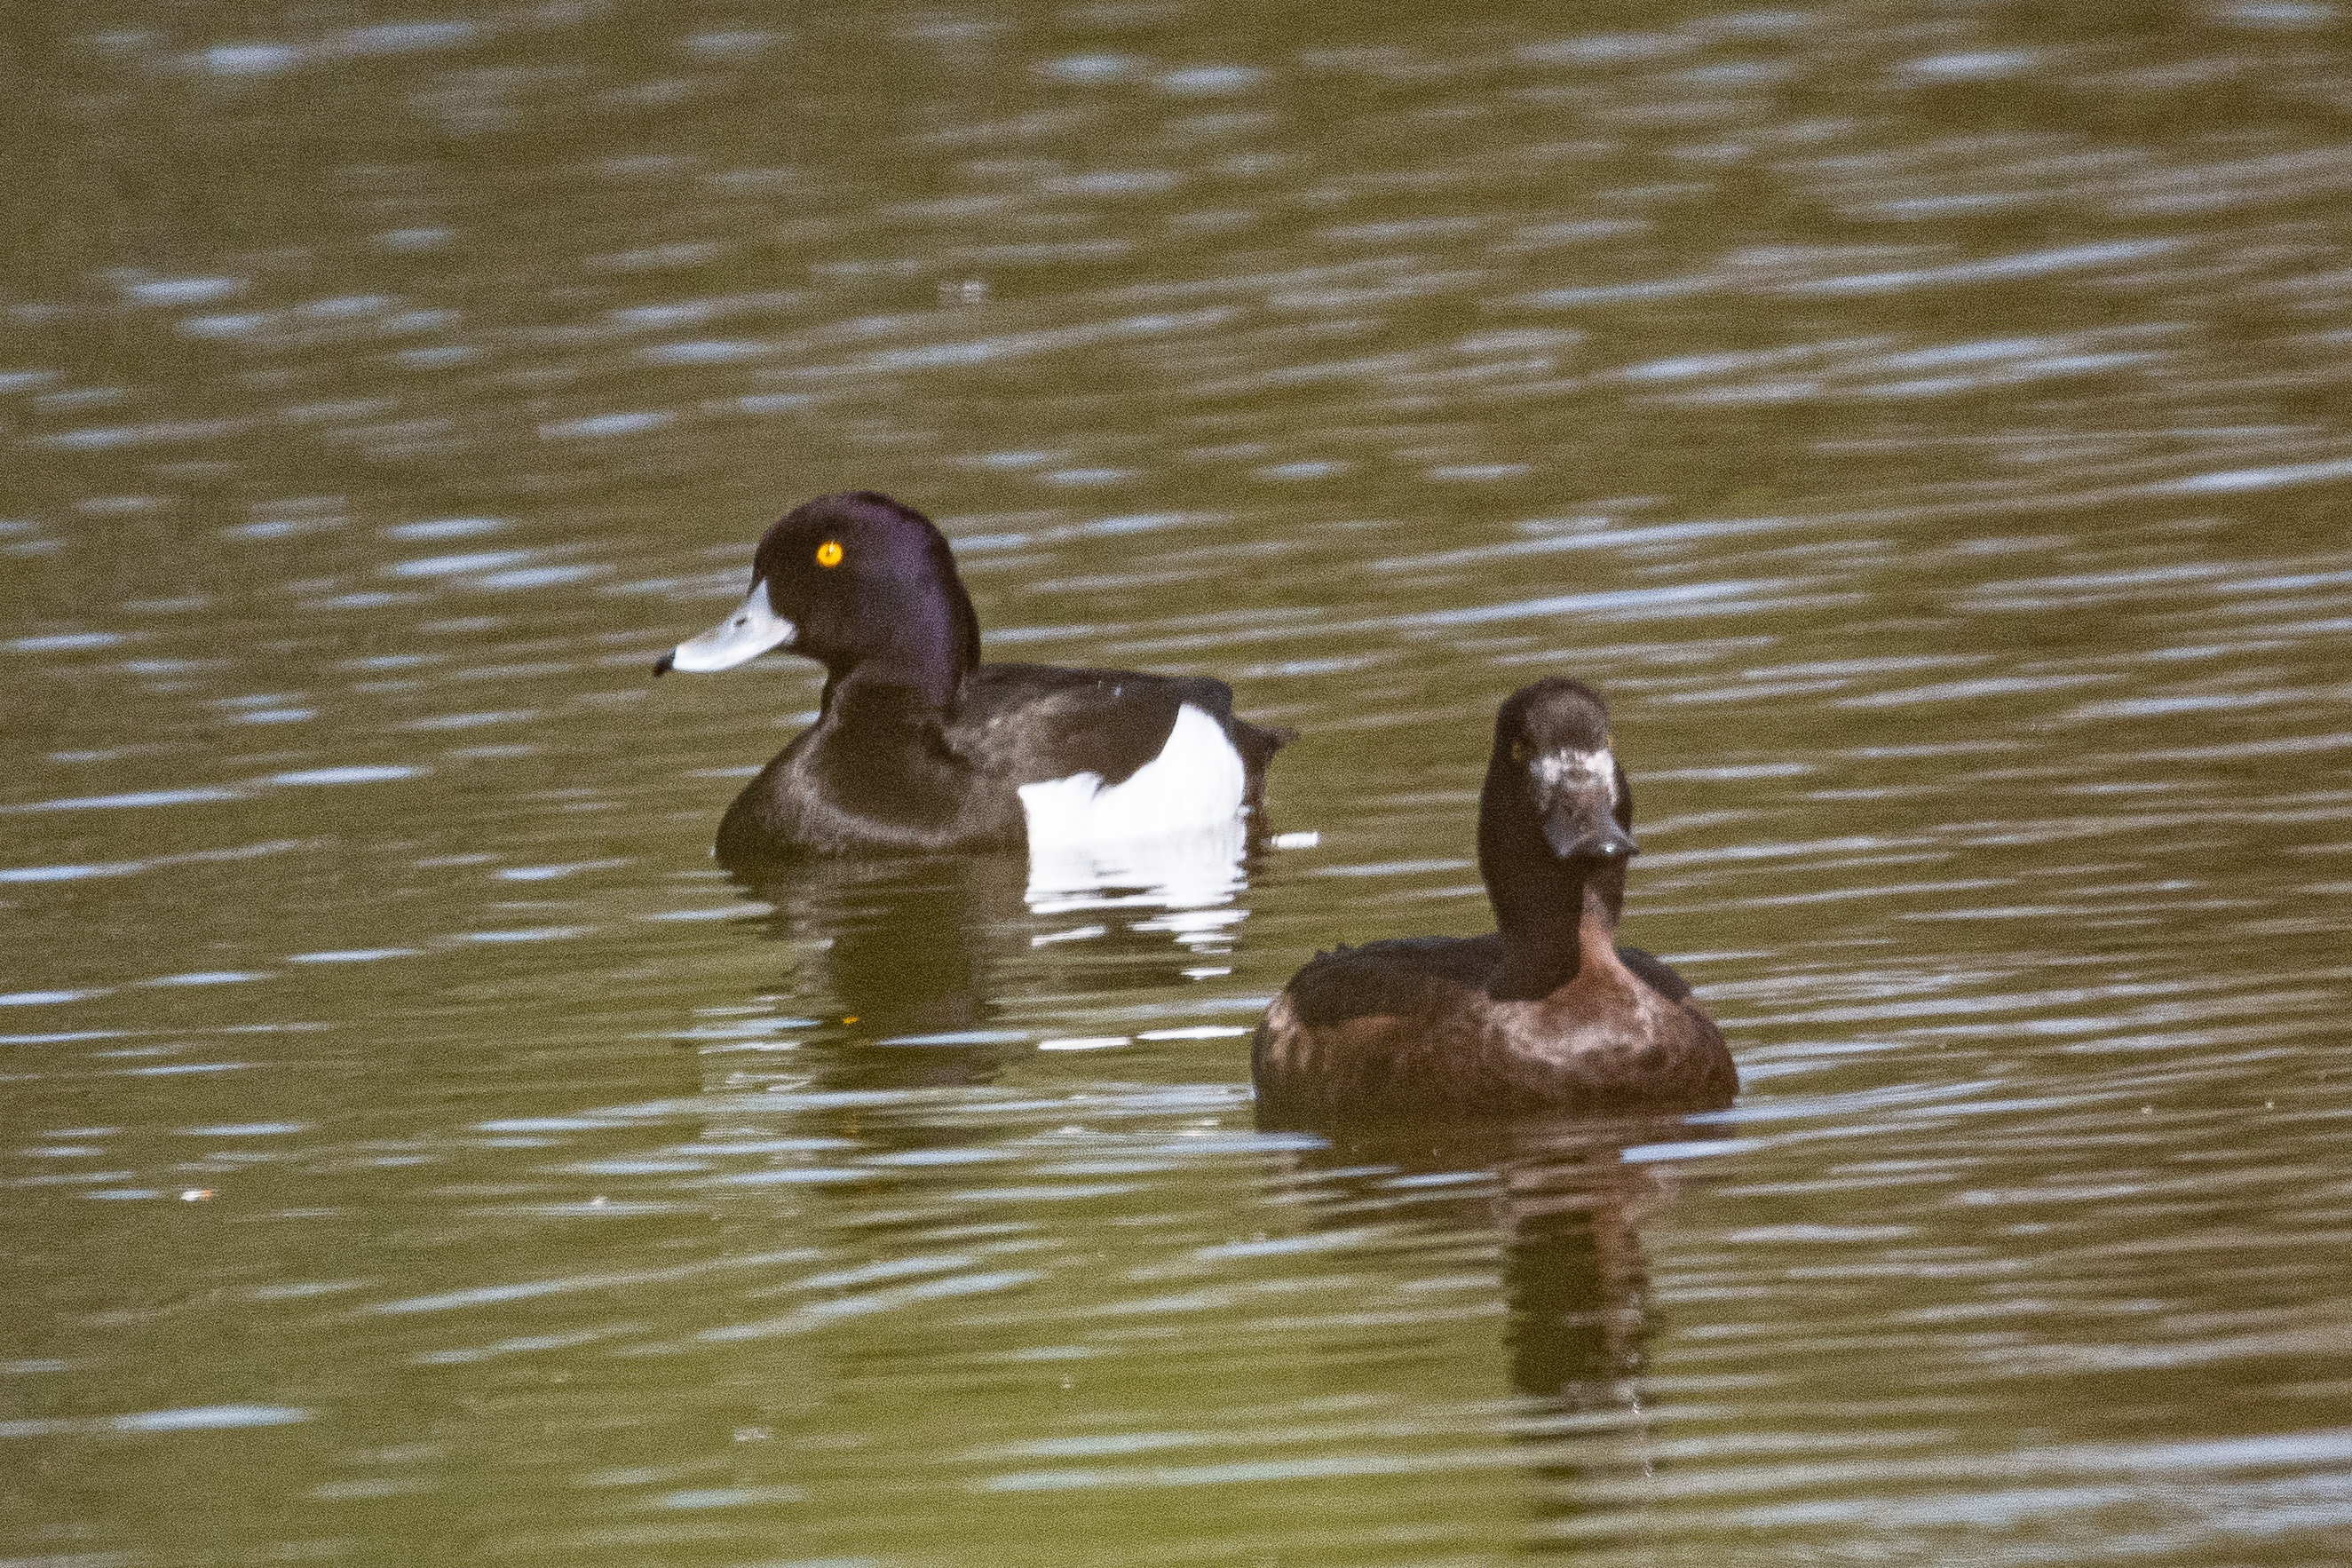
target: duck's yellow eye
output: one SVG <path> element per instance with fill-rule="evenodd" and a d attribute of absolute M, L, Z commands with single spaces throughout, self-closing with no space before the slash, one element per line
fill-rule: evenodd
<path fill-rule="evenodd" d="M 839 565 L 844 558 L 844 551 L 840 542 L 834 540 L 826 540 L 818 546 L 814 553 L 814 560 L 819 566 L 829 569 Z"/>
<path fill-rule="evenodd" d="M 1511 745 L 1511 758 L 1515 763 L 1525 763 L 1531 754 L 1530 750 L 1526 742 L 1522 740 L 1515 740 Z"/>

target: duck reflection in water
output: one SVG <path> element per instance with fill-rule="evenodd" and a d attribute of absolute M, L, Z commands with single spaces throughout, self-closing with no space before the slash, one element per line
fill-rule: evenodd
<path fill-rule="evenodd" d="M 1671 1164 L 1624 1158 L 1627 1149 L 1715 1136 L 1681 1121 L 1600 1122 L 1532 1119 L 1490 1125 L 1409 1130 L 1394 1124 L 1333 1130 L 1323 1146 L 1284 1156 L 1294 1173 L 1311 1184 L 1313 1213 L 1337 1228 L 1360 1226 L 1370 1210 L 1414 1221 L 1415 1228 L 1437 1237 L 1498 1235 L 1501 1279 L 1507 1312 L 1506 1368 L 1509 1388 L 1568 1410 L 1632 1405 L 1650 1324 L 1647 1272 L 1638 1229 L 1675 1195 Z"/>
<path fill-rule="evenodd" d="M 812 1043 L 824 1088 L 882 1089 L 987 1082 L 1007 1058 L 1032 1051 L 1034 1029 L 1008 1016 L 1004 999 L 1162 989 L 1226 972 L 1235 928 L 1244 918 L 1250 850 L 1238 818 L 1227 833 L 1189 835 L 1105 853 L 992 853 L 808 858 L 734 871 L 740 887 L 771 905 L 764 933 L 791 951 L 790 972 L 774 994 L 790 1012 L 833 1021 Z"/>
<path fill-rule="evenodd" d="M 1511 1424 L 1535 1479 L 1533 1535 L 1592 1546 L 1626 1486 L 1652 1473 L 1654 1439 L 1641 1383 L 1656 1322 L 1641 1229 L 1676 1198 L 1679 1180 L 1675 1163 L 1627 1153 L 1720 1136 L 1715 1130 L 1676 1119 L 1603 1121 L 1525 1117 L 1496 1123 L 1408 1128 L 1392 1122 L 1330 1129 L 1325 1147 L 1284 1155 L 1293 1175 L 1307 1185 L 1315 1225 L 1357 1231 L 1375 1214 L 1410 1222 L 1415 1232 L 1442 1242 L 1493 1236 L 1505 1313 L 1499 1359 L 1502 1382 L 1518 1401 Z"/>

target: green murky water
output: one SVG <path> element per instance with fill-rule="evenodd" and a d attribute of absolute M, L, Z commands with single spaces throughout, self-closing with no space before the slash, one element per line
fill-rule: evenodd
<path fill-rule="evenodd" d="M 0 721 L 10 742 L 0 800 L 0 1559 L 11 1563 L 2315 1563 L 2352 1530 L 2352 1074 L 2344 1058 L 2352 884 L 2352 22 L 2336 5 L 1614 6 L 1571 17 L 1171 4 L 998 7 L 53 6 L 0 31 Z M 709 862 L 718 812 L 815 704 L 813 667 L 651 685 L 649 660 L 736 595 L 757 531 L 794 500 L 852 484 L 892 489 L 954 538 L 996 656 L 1220 673 L 1251 716 L 1304 731 L 1273 775 L 1274 826 L 1320 839 L 1254 860 L 1240 885 L 1041 889 L 994 860 L 815 868 L 745 889 Z M 1696 1123 L 1331 1143 L 1254 1130 L 1245 1033 L 1292 968 L 1332 941 L 1481 927 L 1470 825 L 1494 703 L 1549 670 L 1603 688 L 1644 814 L 1628 934 L 1678 963 L 1727 1027 L 1748 1086 L 1735 1111 Z"/>

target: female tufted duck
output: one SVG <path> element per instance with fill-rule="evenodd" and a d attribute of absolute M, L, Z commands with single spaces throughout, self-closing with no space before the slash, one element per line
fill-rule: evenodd
<path fill-rule="evenodd" d="M 722 671 L 779 647 L 818 660 L 827 670 L 818 721 L 777 755 L 731 804 L 718 830 L 717 855 L 730 865 L 773 860 L 803 852 L 923 851 L 1100 843 L 1212 829 L 1260 812 L 1265 764 L 1293 731 L 1255 727 L 1234 716 L 1230 689 L 1215 679 L 980 661 L 978 621 L 944 537 L 922 513 L 877 492 L 825 495 L 799 506 L 769 529 L 755 551 L 750 594 L 720 625 L 663 655 L 654 670 Z"/>
<path fill-rule="evenodd" d="M 1553 677 L 1517 690 L 1500 709 L 1478 814 L 1478 862 L 1500 929 L 1484 937 L 1392 939 L 1320 954 L 1294 975 L 1256 1031 L 1252 1060 L 1262 1115 L 1276 1121 L 1350 1113 L 1475 1114 L 1545 1110 L 1578 1113 L 1664 1112 L 1723 1108 L 1737 1093 L 1737 1071 L 1719 1030 L 1691 999 L 1689 984 L 1654 956 L 1613 943 L 1629 858 L 1635 853 L 1630 786 L 1612 751 L 1605 708 L 1598 695 L 1576 681 Z"/>

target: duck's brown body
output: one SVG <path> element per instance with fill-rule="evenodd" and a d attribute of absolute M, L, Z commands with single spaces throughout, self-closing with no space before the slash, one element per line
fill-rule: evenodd
<path fill-rule="evenodd" d="M 1274 1004 L 1256 1033 L 1253 1065 L 1262 1111 L 1276 1119 L 1311 1119 L 1343 1113 L 1398 1113 L 1452 1117 L 1544 1110 L 1595 1115 L 1720 1109 L 1737 1096 L 1738 1073 L 1719 1029 L 1694 1004 L 1672 970 L 1638 949 L 1615 950 L 1601 932 L 1597 949 L 1570 978 L 1545 994 L 1521 998 L 1496 994 L 1505 960 L 1503 937 L 1392 939 L 1322 954 L 1300 970 Z"/>

